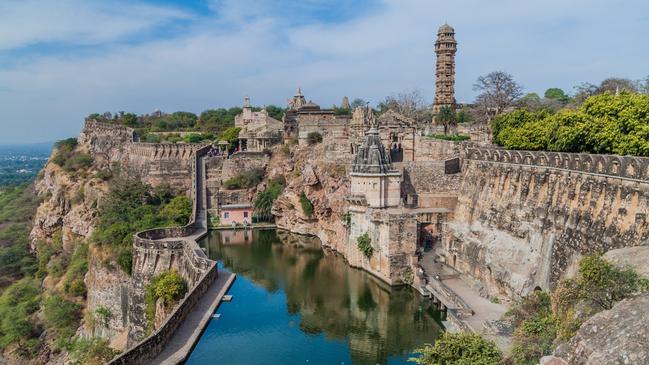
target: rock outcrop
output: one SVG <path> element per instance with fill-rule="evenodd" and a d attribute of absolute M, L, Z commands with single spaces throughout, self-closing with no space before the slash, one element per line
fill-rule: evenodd
<path fill-rule="evenodd" d="M 564 360 L 568 363 L 576 365 L 587 364 L 610 364 L 643 365 L 649 363 L 649 310 L 649 293 L 638 297 L 624 300 L 616 304 L 612 309 L 598 313 L 585 322 L 580 328 L 577 333 L 568 343 L 561 346 L 555 350 L 554 355 Z"/>

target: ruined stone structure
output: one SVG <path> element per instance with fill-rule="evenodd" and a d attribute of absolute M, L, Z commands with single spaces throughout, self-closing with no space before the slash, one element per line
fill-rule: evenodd
<path fill-rule="evenodd" d="M 235 127 L 241 128 L 239 135 L 239 140 L 238 151 L 261 152 L 271 147 L 271 146 L 282 142 L 283 132 L 284 127 L 283 123 L 269 116 L 267 111 L 263 108 L 260 112 L 253 111 L 250 102 L 250 98 L 245 97 L 242 113 L 235 117 Z"/>
<path fill-rule="evenodd" d="M 437 115 L 442 107 L 448 107 L 455 111 L 456 103 L 454 92 L 455 78 L 455 56 L 457 49 L 457 43 L 455 39 L 455 32 L 453 28 L 447 24 L 443 24 L 438 30 L 437 37 L 435 44 L 435 52 L 437 57 L 436 66 L 436 82 L 435 97 L 432 110 L 433 115 Z"/>

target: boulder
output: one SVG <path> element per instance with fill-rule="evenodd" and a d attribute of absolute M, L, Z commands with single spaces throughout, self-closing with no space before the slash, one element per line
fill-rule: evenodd
<path fill-rule="evenodd" d="M 643 365 L 649 364 L 649 309 L 649 293 L 637 297 L 624 300 L 616 304 L 612 309 L 601 312 L 593 316 L 582 325 L 575 336 L 567 343 L 557 348 L 553 355 L 562 359 L 571 364 L 610 364 Z"/>

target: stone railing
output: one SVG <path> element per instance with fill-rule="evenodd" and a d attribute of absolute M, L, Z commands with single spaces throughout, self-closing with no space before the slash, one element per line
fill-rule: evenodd
<path fill-rule="evenodd" d="M 184 265 L 180 268 L 180 272 L 191 285 L 191 289 L 161 326 L 152 334 L 112 360 L 109 364 L 142 364 L 154 358 L 162 351 L 177 329 L 218 275 L 218 271 L 216 262 L 207 258 L 194 239 L 207 233 L 206 228 L 198 224 L 199 212 L 199 203 L 197 196 L 201 197 L 200 206 L 204 208 L 206 203 L 205 193 L 199 193 L 198 189 L 204 190 L 202 183 L 205 173 L 204 162 L 201 158 L 209 149 L 209 145 L 194 149 L 192 169 L 192 199 L 193 207 L 190 222 L 182 227 L 157 228 L 136 233 L 134 237 L 133 248 L 137 251 L 146 251 L 153 250 L 173 253 L 182 252 Z M 198 178 L 199 163 L 202 176 Z M 137 267 L 137 263 L 134 263 L 133 267 Z"/>
<path fill-rule="evenodd" d="M 492 148 L 485 148 L 467 147 L 465 159 L 472 160 L 532 166 L 568 170 L 584 173 L 601 175 L 643 181 L 649 181 L 649 158 L 643 157 L 570 153 L 538 151 L 523 151 Z"/>

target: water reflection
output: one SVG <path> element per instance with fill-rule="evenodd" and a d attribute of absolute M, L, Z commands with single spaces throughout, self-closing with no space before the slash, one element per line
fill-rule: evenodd
<path fill-rule="evenodd" d="M 439 314 L 430 303 L 411 288 L 391 288 L 369 274 L 349 267 L 343 259 L 334 253 L 322 250 L 317 240 L 273 230 L 235 231 L 212 231 L 204 243 L 208 256 L 222 261 L 224 267 L 248 279 L 272 293 L 283 291 L 286 296 L 286 309 L 289 315 L 299 315 L 299 327 L 303 333 L 314 335 L 324 335 L 326 340 L 346 342 L 353 364 L 386 364 L 391 357 L 401 357 L 400 364 L 413 349 L 425 342 L 433 342 L 440 330 Z"/>

